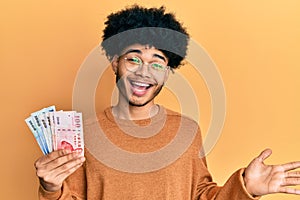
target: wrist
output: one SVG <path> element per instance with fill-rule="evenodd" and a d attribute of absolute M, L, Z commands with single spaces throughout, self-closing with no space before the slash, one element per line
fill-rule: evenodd
<path fill-rule="evenodd" d="M 62 184 L 58 185 L 49 184 L 44 182 L 45 181 L 40 180 L 40 184 L 43 189 L 48 192 L 56 192 L 61 190 L 62 186 Z"/>
<path fill-rule="evenodd" d="M 244 185 L 246 189 L 246 190 L 248 193 L 249 194 L 253 197 L 254 197 L 254 198 L 259 196 L 260 195 L 256 195 L 254 191 L 253 191 L 251 186 L 249 185 L 249 181 L 245 175 L 245 170 L 242 175 L 244 183 Z"/>

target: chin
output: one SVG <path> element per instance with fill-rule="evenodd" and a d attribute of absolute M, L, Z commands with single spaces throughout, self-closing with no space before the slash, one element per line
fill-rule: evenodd
<path fill-rule="evenodd" d="M 153 96 L 149 98 L 148 96 L 148 98 L 144 97 L 146 98 L 142 97 L 143 98 L 139 97 L 131 96 L 131 98 L 129 98 L 128 102 L 130 106 L 134 106 L 141 107 L 146 105 L 152 102 L 153 102 L 153 100 L 155 96 Z"/>

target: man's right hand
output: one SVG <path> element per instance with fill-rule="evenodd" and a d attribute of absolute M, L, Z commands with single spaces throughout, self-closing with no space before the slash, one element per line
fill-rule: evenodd
<path fill-rule="evenodd" d="M 47 155 L 40 157 L 35 163 L 36 173 L 40 180 L 40 184 L 42 185 L 45 190 L 52 192 L 60 190 L 65 179 L 74 172 L 82 165 L 86 158 L 82 156 L 80 151 L 75 151 L 71 152 L 70 150 L 57 150 Z"/>

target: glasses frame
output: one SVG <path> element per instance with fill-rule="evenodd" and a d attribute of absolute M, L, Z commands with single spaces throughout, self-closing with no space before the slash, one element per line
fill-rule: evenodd
<path fill-rule="evenodd" d="M 123 58 L 126 69 L 131 72 L 135 72 L 139 70 L 145 65 L 147 65 L 148 69 L 149 72 L 160 73 L 165 74 L 171 67 L 167 65 L 164 65 L 160 63 L 153 61 L 155 62 L 146 63 L 140 58 L 137 56 L 132 56 L 124 55 L 124 57 Z M 137 63 L 129 63 L 128 59 L 132 59 L 133 58 L 137 58 L 140 62 L 139 64 Z M 162 70 L 158 70 L 154 67 L 150 67 L 154 65 L 154 64 L 158 64 L 164 67 L 164 69 Z M 129 68 L 128 65 L 136 65 L 136 70 L 135 68 L 133 69 Z"/>

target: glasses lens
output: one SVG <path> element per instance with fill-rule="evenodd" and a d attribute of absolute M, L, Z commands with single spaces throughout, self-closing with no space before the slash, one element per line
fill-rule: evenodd
<path fill-rule="evenodd" d="M 151 63 L 150 67 L 152 68 L 150 69 L 156 72 L 165 72 L 167 70 L 167 66 L 164 65 L 159 63 Z"/>
<path fill-rule="evenodd" d="M 141 58 L 140 60 L 138 57 L 125 57 L 124 60 L 125 60 L 125 64 L 126 68 L 130 71 L 136 71 L 142 64 Z"/>

